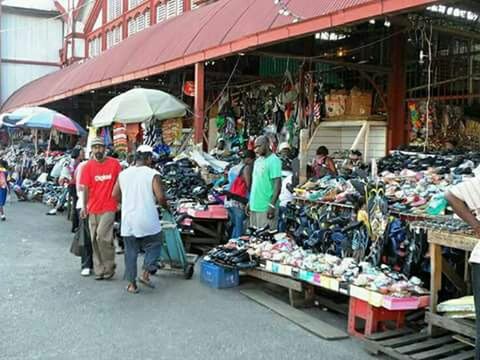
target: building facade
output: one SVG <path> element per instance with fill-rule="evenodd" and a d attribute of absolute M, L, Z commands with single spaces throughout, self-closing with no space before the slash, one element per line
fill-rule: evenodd
<path fill-rule="evenodd" d="M 188 11 L 193 10 L 204 4 L 212 1 L 198 0 L 97 0 L 85 23 L 85 31 L 86 47 L 85 57 L 93 57 L 97 56 L 102 52 L 119 43 L 126 38 L 135 34 L 154 24 L 159 23 L 180 15 Z"/>
<path fill-rule="evenodd" d="M 6 0 L 0 6 L 0 25 L 1 29 L 0 46 L 0 102 L 3 103 L 11 94 L 24 85 L 36 79 L 59 69 L 61 65 L 59 58 L 63 40 L 64 23 L 53 1 L 40 1 Z"/>

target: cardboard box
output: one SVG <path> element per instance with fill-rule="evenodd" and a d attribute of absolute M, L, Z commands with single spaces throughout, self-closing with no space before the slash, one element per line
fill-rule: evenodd
<path fill-rule="evenodd" d="M 347 97 L 346 102 L 345 114 L 351 116 L 367 116 L 371 115 L 372 111 L 372 92 L 364 92 L 357 89 L 352 89 L 349 96 Z"/>
<path fill-rule="evenodd" d="M 413 310 L 418 309 L 420 304 L 420 300 L 419 297 L 396 298 L 394 297 L 388 296 L 384 296 L 383 303 L 383 307 L 389 310 Z"/>
<path fill-rule="evenodd" d="M 327 117 L 335 117 L 345 115 L 347 98 L 348 98 L 347 94 L 342 92 L 336 92 L 332 91 L 330 95 L 325 96 L 325 103 L 326 113 Z"/>

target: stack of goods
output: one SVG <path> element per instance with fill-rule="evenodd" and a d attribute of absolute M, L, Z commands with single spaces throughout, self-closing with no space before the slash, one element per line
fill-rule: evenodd
<path fill-rule="evenodd" d="M 465 153 L 461 155 L 430 155 L 396 152 L 378 161 L 379 178 L 383 186 L 382 192 L 388 198 L 390 210 L 396 213 L 407 213 L 418 216 L 444 216 L 447 205 L 444 194 L 448 187 L 466 180 L 474 176 L 474 171 L 480 163 L 480 153 Z M 295 190 L 297 197 L 308 201 L 331 202 L 339 204 L 355 204 L 359 199 L 368 194 L 365 190 L 365 181 L 361 179 L 346 179 L 340 176 L 336 177 L 327 176 L 320 179 L 311 179 Z"/>
<path fill-rule="evenodd" d="M 193 197 L 200 198 L 206 198 L 208 191 L 207 187 L 199 172 L 195 170 L 195 164 L 188 159 L 185 158 L 177 161 L 166 163 L 160 170 L 163 183 L 165 184 L 166 194 L 169 200 L 173 201 L 186 198 L 188 199 Z"/>
<path fill-rule="evenodd" d="M 416 277 L 407 278 L 404 274 L 395 271 L 386 265 L 376 267 L 367 262 L 358 262 L 352 258 L 341 258 L 332 254 L 317 253 L 300 247 L 285 237 L 275 236 L 278 240 L 274 244 L 270 241 L 262 241 L 254 236 L 248 240 L 231 240 L 226 245 L 214 249 L 206 256 L 205 260 L 223 265 L 232 266 L 242 269 L 253 267 L 257 264 L 262 264 L 263 268 L 269 270 L 275 264 L 288 267 L 288 273 L 292 276 L 301 278 L 300 273 L 305 272 L 311 273 L 311 282 L 314 282 L 315 274 L 334 279 L 340 283 L 344 289 L 351 285 L 392 297 L 401 298 L 424 295 L 428 293 L 422 286 L 422 281 Z"/>
<path fill-rule="evenodd" d="M 128 152 L 128 144 L 127 131 L 125 125 L 116 123 L 114 126 L 113 135 L 114 150 L 119 154 Z"/>
<path fill-rule="evenodd" d="M 165 120 L 162 123 L 162 134 L 164 143 L 168 145 L 177 145 L 178 141 L 180 140 L 182 136 L 183 122 L 181 118 L 177 119 L 173 119 Z"/>
<path fill-rule="evenodd" d="M 437 312 L 444 313 L 445 316 L 453 318 L 474 319 L 476 318 L 474 300 L 474 296 L 466 296 L 461 298 L 448 300 L 437 305 Z"/>
<path fill-rule="evenodd" d="M 329 95 L 325 95 L 325 102 L 326 114 L 328 118 L 332 118 L 344 116 L 358 116 L 363 117 L 371 115 L 372 111 L 372 92 L 364 91 L 354 87 L 351 91 L 343 90 L 331 90 Z"/>
<path fill-rule="evenodd" d="M 378 165 L 382 180 L 386 185 L 385 195 L 389 198 L 391 209 L 398 212 L 434 216 L 444 215 L 447 203 L 443 195 L 448 186 L 464 181 L 472 176 L 476 167 L 480 164 L 480 153 L 468 153 L 460 155 L 419 155 L 397 152 L 380 160 Z"/>

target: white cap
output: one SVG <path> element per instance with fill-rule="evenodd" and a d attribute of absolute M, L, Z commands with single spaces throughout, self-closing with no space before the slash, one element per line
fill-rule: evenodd
<path fill-rule="evenodd" d="M 151 146 L 147 145 L 140 145 L 136 150 L 136 152 L 143 153 L 153 153 L 153 148 Z"/>
<path fill-rule="evenodd" d="M 286 142 L 283 142 L 279 145 L 278 150 L 280 152 L 286 149 L 290 149 L 290 145 Z"/>

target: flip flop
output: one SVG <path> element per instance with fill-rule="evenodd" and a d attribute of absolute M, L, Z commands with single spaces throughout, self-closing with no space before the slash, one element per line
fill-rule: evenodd
<path fill-rule="evenodd" d="M 129 294 L 138 294 L 139 292 L 138 286 L 137 288 L 135 285 L 134 290 L 131 290 L 130 285 L 127 285 L 125 289 Z"/>
<path fill-rule="evenodd" d="M 142 278 L 144 277 L 140 277 L 138 278 L 139 282 L 148 287 L 152 289 L 156 288 L 155 287 L 155 286 L 149 279 L 148 281 L 144 279 Z"/>

